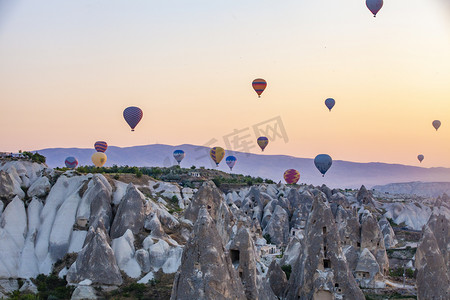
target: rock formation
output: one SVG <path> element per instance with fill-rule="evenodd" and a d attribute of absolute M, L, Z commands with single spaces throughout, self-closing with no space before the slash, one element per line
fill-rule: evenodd
<path fill-rule="evenodd" d="M 340 244 L 338 229 L 330 208 L 323 198 L 318 194 L 313 203 L 313 207 L 306 226 L 305 239 L 309 242 L 305 244 L 305 248 L 300 254 L 295 264 L 292 269 L 288 290 L 286 294 L 287 299 L 312 299 L 316 297 L 355 299 L 364 299 L 364 295 L 359 288 L 348 266 Z"/>
<path fill-rule="evenodd" d="M 194 226 L 194 235 L 192 239 L 188 241 L 182 256 L 182 263 L 174 281 L 171 299 L 246 299 L 243 287 L 239 279 L 239 275 L 233 267 L 231 255 L 226 252 L 217 232 L 214 222 L 208 212 L 207 206 L 200 208 L 198 216 Z M 205 195 L 211 200 L 211 196 Z M 198 201 L 199 199 L 195 200 L 195 196 L 193 201 Z"/>

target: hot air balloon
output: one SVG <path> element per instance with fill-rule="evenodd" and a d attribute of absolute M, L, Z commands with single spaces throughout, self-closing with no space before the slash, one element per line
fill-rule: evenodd
<path fill-rule="evenodd" d="M 97 152 L 93 154 L 91 158 L 92 161 L 96 167 L 101 167 L 106 163 L 107 159 L 107 157 L 105 153 L 101 152 Z"/>
<path fill-rule="evenodd" d="M 141 109 L 137 107 L 131 106 L 129 107 L 127 107 L 123 112 L 123 116 L 126 121 L 131 128 L 131 131 L 134 131 L 134 129 L 143 117 L 143 113 Z"/>
<path fill-rule="evenodd" d="M 417 157 L 420 163 L 423 161 L 424 157 L 425 156 L 421 154 L 420 153 Z"/>
<path fill-rule="evenodd" d="M 335 100 L 332 98 L 328 98 L 325 100 L 325 104 L 329 110 L 330 112 L 332 108 L 333 108 L 335 104 Z"/>
<path fill-rule="evenodd" d="M 181 161 L 182 161 L 185 156 L 185 152 L 182 150 L 175 150 L 173 153 L 173 155 L 175 159 L 178 163 L 178 165 L 179 165 Z"/>
<path fill-rule="evenodd" d="M 329 155 L 325 154 L 320 154 L 316 156 L 314 160 L 314 163 L 316 167 L 322 174 L 323 177 L 325 174 L 331 166 L 332 164 L 332 159 Z"/>
<path fill-rule="evenodd" d="M 441 125 L 441 122 L 438 120 L 434 120 L 432 123 L 433 126 L 436 130 L 437 131 Z"/>
<path fill-rule="evenodd" d="M 237 160 L 235 156 L 228 156 L 226 159 L 226 163 L 230 168 L 231 171 L 234 166 Z"/>
<path fill-rule="evenodd" d="M 74 169 L 76 168 L 78 164 L 78 160 L 74 157 L 70 156 L 65 159 L 65 163 L 66 167 L 70 169 Z"/>
<path fill-rule="evenodd" d="M 285 171 L 283 176 L 287 184 L 293 184 L 297 183 L 300 178 L 300 174 L 297 170 L 293 169 L 289 169 Z"/>
<path fill-rule="evenodd" d="M 366 0 L 366 5 L 369 10 L 373 13 L 374 17 L 376 17 L 376 15 L 382 7 L 383 5 L 383 0 Z"/>
<path fill-rule="evenodd" d="M 268 144 L 269 142 L 268 138 L 262 136 L 257 139 L 257 143 L 261 149 L 263 152 L 264 150 Z"/>
<path fill-rule="evenodd" d="M 212 159 L 216 164 L 216 166 L 218 166 L 220 162 L 224 157 L 225 155 L 225 151 L 223 148 L 219 147 L 212 147 L 210 151 L 210 156 Z"/>
<path fill-rule="evenodd" d="M 253 80 L 252 84 L 253 88 L 258 95 L 259 98 L 265 89 L 267 85 L 267 82 L 263 79 L 260 78 Z"/>
<path fill-rule="evenodd" d="M 97 141 L 94 145 L 95 150 L 98 152 L 104 152 L 106 151 L 108 146 L 106 142 L 102 141 Z"/>

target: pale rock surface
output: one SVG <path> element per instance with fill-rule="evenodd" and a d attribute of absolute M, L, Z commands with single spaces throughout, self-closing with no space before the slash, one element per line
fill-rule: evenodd
<path fill-rule="evenodd" d="M 395 246 L 398 242 L 396 239 L 394 231 L 391 226 L 389 222 L 385 216 L 383 216 L 378 222 L 384 237 L 385 246 L 387 249 L 395 247 Z"/>
<path fill-rule="evenodd" d="M 75 223 L 75 219 L 78 206 L 81 199 L 78 193 L 79 192 L 75 192 L 65 199 L 65 200 L 59 208 L 54 221 L 50 235 L 49 244 L 49 253 L 53 261 L 63 258 L 67 252 L 69 248 L 73 226 Z"/>
<path fill-rule="evenodd" d="M 116 258 L 117 264 L 121 270 L 125 272 L 129 277 L 133 278 L 137 278 L 141 276 L 141 268 L 138 262 L 135 258 L 134 237 L 132 232 L 128 229 L 123 236 L 112 240 L 112 247 L 114 254 Z"/>
<path fill-rule="evenodd" d="M 423 227 L 427 222 L 432 212 L 430 208 L 417 202 L 401 203 L 387 203 L 382 206 L 387 212 L 383 215 L 387 218 L 393 219 L 393 221 L 397 224 L 405 223 L 409 229 L 418 230 L 422 230 Z"/>
<path fill-rule="evenodd" d="M 78 176 L 69 178 L 62 174 L 58 179 L 56 183 L 52 188 L 46 199 L 45 204 L 41 211 L 40 218 L 42 222 L 36 238 L 35 251 L 37 257 L 40 264 L 40 272 L 47 274 L 48 270 L 49 259 L 48 255 L 49 253 L 49 247 L 50 237 L 52 233 L 54 222 L 59 209 L 66 199 L 70 197 L 72 194 L 77 193 L 87 179 L 87 176 Z M 55 230 L 59 230 L 56 227 Z"/>
<path fill-rule="evenodd" d="M 163 272 L 167 274 L 174 273 L 178 270 L 181 264 L 181 260 L 183 251 L 182 247 L 176 246 L 178 247 L 174 247 L 169 250 L 168 256 L 162 267 Z"/>
<path fill-rule="evenodd" d="M 20 288 L 19 290 L 20 292 L 25 294 L 26 293 L 38 294 L 38 289 L 34 283 L 30 280 L 29 279 L 25 280 L 23 284 Z"/>
<path fill-rule="evenodd" d="M 142 271 L 142 272 L 147 273 L 150 271 L 151 267 L 150 263 L 150 259 L 148 251 L 144 249 L 139 249 L 135 252 L 135 256 L 136 260 L 140 267 Z"/>
<path fill-rule="evenodd" d="M 361 253 L 359 258 L 358 263 L 355 269 L 356 277 L 361 287 L 366 288 L 376 288 L 377 284 L 376 283 L 377 280 L 382 280 L 382 277 L 380 273 L 380 268 L 378 263 L 376 259 L 370 251 L 366 248 L 364 248 Z M 364 277 L 359 275 L 360 274 L 364 274 Z"/>
<path fill-rule="evenodd" d="M 428 221 L 427 225 L 434 234 L 437 243 L 440 251 L 446 263 L 447 269 L 447 273 L 450 278 L 450 220 L 449 222 L 450 216 L 443 213 L 440 209 L 441 207 L 437 207 L 437 211 L 433 213 Z"/>
<path fill-rule="evenodd" d="M 386 275 L 388 274 L 389 266 L 389 261 L 387 256 L 385 247 L 384 242 L 384 237 L 376 219 L 370 212 L 367 212 L 361 216 L 361 249 L 366 248 L 375 256 L 380 267 L 380 273 Z"/>
<path fill-rule="evenodd" d="M 277 205 L 267 225 L 263 231 L 263 235 L 270 235 L 272 243 L 278 246 L 287 245 L 289 236 L 289 217 L 287 212 L 281 206 Z"/>
<path fill-rule="evenodd" d="M 319 193 L 314 200 L 312 210 L 309 216 L 305 230 L 305 239 L 309 243 L 305 243 L 305 247 L 292 267 L 292 271 L 289 283 L 289 287 L 286 295 L 287 299 L 313 299 L 323 294 L 331 299 L 335 298 L 352 299 L 366 299 L 359 288 L 349 268 L 341 247 L 338 230 L 332 213 L 330 208 Z"/>
<path fill-rule="evenodd" d="M 68 251 L 66 252 L 69 253 L 77 253 L 82 250 L 84 243 L 85 240 L 87 235 L 87 231 L 74 230 L 72 233 Z"/>
<path fill-rule="evenodd" d="M 280 299 L 282 298 L 285 292 L 288 285 L 288 281 L 286 275 L 279 265 L 275 260 L 273 260 L 269 267 L 268 272 L 268 276 L 270 284 L 270 286 L 274 294 Z"/>
<path fill-rule="evenodd" d="M 364 185 L 362 185 L 358 192 L 357 197 L 358 202 L 363 205 L 373 206 L 374 204 L 374 199 L 372 193 L 366 189 Z"/>
<path fill-rule="evenodd" d="M 176 196 L 178 200 L 182 200 L 183 198 L 181 195 L 180 187 L 176 184 L 171 183 L 167 182 L 160 181 L 153 185 L 150 183 L 151 190 L 155 193 L 162 194 L 160 195 L 170 199 L 174 196 Z"/>
<path fill-rule="evenodd" d="M 130 182 L 125 195 L 121 201 L 111 227 L 110 235 L 112 239 L 122 236 L 129 228 L 133 234 L 137 234 L 142 229 L 144 225 L 145 213 L 145 205 L 146 201 L 142 193 L 138 191 L 136 187 Z"/>
<path fill-rule="evenodd" d="M 99 220 L 103 223 L 106 229 L 109 230 L 112 219 L 111 201 L 112 187 L 103 175 L 99 174 L 95 174 L 89 182 L 81 200 L 76 214 L 77 224 L 81 226 L 88 221 L 87 225 L 96 227 Z"/>
<path fill-rule="evenodd" d="M 85 300 L 98 299 L 98 296 L 96 295 L 96 291 L 94 287 L 87 285 L 78 285 L 75 289 L 73 293 L 72 292 L 71 300 Z"/>
<path fill-rule="evenodd" d="M 37 258 L 35 254 L 35 249 L 34 247 L 37 233 L 40 227 L 40 218 L 39 218 L 43 205 L 37 198 L 33 198 L 33 200 L 29 204 L 27 209 L 28 215 L 28 232 L 26 238 L 24 247 L 21 253 L 18 274 L 19 278 L 35 278 L 39 273 L 39 267 Z"/>
<path fill-rule="evenodd" d="M 448 299 L 450 296 L 450 278 L 444 258 L 440 249 L 435 235 L 430 227 L 426 225 L 423 230 L 423 235 L 415 255 L 415 266 L 417 270 L 416 282 L 418 295 L 418 299 Z"/>
<path fill-rule="evenodd" d="M 86 279 L 90 279 L 94 284 L 115 285 L 121 285 L 123 281 L 114 253 L 108 242 L 108 238 L 103 226 L 99 226 L 92 235 L 92 238 L 78 255 L 76 261 L 70 268 L 67 275 L 67 281 L 70 283 L 75 283 L 80 282 Z M 95 231 L 91 226 L 90 230 Z"/>
<path fill-rule="evenodd" d="M 247 299 L 277 299 L 270 288 L 268 290 L 261 279 L 261 274 L 258 274 L 257 263 L 257 256 L 254 243 L 247 228 L 241 227 L 229 246 L 229 250 L 233 266 L 237 269 L 242 282 Z"/>
<path fill-rule="evenodd" d="M 0 297 L 6 297 L 6 293 L 7 294 L 14 292 L 14 291 L 19 289 L 19 285 L 17 280 L 15 279 L 0 279 L 0 293 Z M 1 296 L 2 294 L 5 296 Z"/>
<path fill-rule="evenodd" d="M 138 283 L 147 284 L 149 281 L 154 279 L 154 273 L 152 272 L 150 272 L 147 274 L 138 281 L 136 282 Z"/>
<path fill-rule="evenodd" d="M 30 187 L 27 192 L 28 197 L 43 197 L 48 194 L 51 188 L 51 185 L 49 179 L 45 176 L 41 177 L 39 177 Z"/>
<path fill-rule="evenodd" d="M 120 202 L 124 196 L 125 196 L 128 184 L 125 183 L 117 180 L 114 180 L 114 184 L 116 188 L 116 189 L 113 195 L 113 204 L 115 205 L 119 205 Z"/>
<path fill-rule="evenodd" d="M 165 241 L 161 239 L 158 242 L 150 246 L 148 250 L 149 254 L 150 264 L 151 266 L 155 271 L 162 267 L 163 265 L 166 261 L 167 260 L 170 248 L 169 244 Z"/>
<path fill-rule="evenodd" d="M 194 226 L 194 233 L 193 237 L 186 245 L 183 253 L 181 266 L 175 277 L 172 292 L 171 299 L 215 299 L 219 300 L 224 299 L 246 299 L 245 294 L 237 273 L 233 267 L 230 256 L 226 253 L 223 245 L 219 237 L 213 220 L 209 214 L 207 208 L 203 207 L 199 211 L 198 217 L 192 218 L 197 220 Z M 202 193 L 200 189 L 198 193 Z"/>
<path fill-rule="evenodd" d="M 218 218 L 217 217 L 217 212 L 219 208 L 221 203 L 224 202 L 222 193 L 215 185 L 212 181 L 207 181 L 202 185 L 198 191 L 194 196 L 191 203 L 184 213 L 184 218 L 194 223 L 197 218 L 200 208 L 204 205 L 208 211 L 209 215 L 214 219 Z"/>
<path fill-rule="evenodd" d="M 27 218 L 24 203 L 16 196 L 6 207 L 0 219 L 0 278 L 13 278 L 17 277 L 19 268 L 21 251 L 25 243 L 25 235 L 27 228 Z"/>
<path fill-rule="evenodd" d="M 25 195 L 24 191 L 20 188 L 20 184 L 17 180 L 13 179 L 10 174 L 5 171 L 1 170 L 3 171 L 0 171 L 0 198 L 10 199 L 17 195 L 17 196 L 22 199 L 26 196 Z"/>

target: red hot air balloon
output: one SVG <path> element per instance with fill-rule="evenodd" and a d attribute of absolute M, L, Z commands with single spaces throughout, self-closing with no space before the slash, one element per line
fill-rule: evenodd
<path fill-rule="evenodd" d="M 300 178 L 300 174 L 297 170 L 293 169 L 289 169 L 284 172 L 284 178 L 287 184 L 293 184 L 297 183 Z"/>
<path fill-rule="evenodd" d="M 123 112 L 123 116 L 125 120 L 131 128 L 131 131 L 134 131 L 134 129 L 138 124 L 142 118 L 143 116 L 143 112 L 140 108 L 132 106 L 131 107 L 127 107 Z"/>
<path fill-rule="evenodd" d="M 74 157 L 70 156 L 71 157 L 67 157 L 65 161 L 65 164 L 67 168 L 74 169 L 76 168 L 78 164 L 78 160 Z"/>
<path fill-rule="evenodd" d="M 97 141 L 94 145 L 95 150 L 98 152 L 104 152 L 106 151 L 108 146 L 106 142 L 102 141 Z"/>
<path fill-rule="evenodd" d="M 253 80 L 252 84 L 253 88 L 258 95 L 259 98 L 265 89 L 267 85 L 267 82 L 263 79 L 260 78 Z"/>

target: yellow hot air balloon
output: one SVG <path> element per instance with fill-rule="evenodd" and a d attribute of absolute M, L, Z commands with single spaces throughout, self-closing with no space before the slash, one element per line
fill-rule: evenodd
<path fill-rule="evenodd" d="M 106 163 L 107 159 L 107 157 L 105 153 L 101 152 L 97 152 L 93 154 L 91 158 L 92 160 L 92 161 L 96 167 L 101 167 Z"/>
<path fill-rule="evenodd" d="M 224 157 L 225 155 L 225 151 L 223 148 L 219 147 L 212 147 L 210 151 L 210 155 L 212 159 L 216 164 L 216 166 L 218 166 L 220 162 Z"/>

